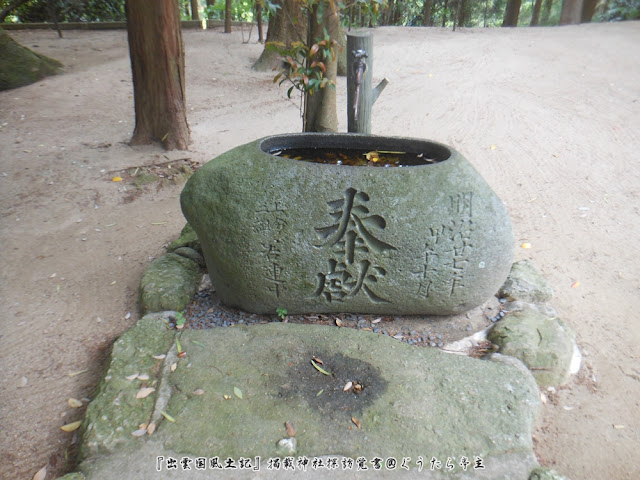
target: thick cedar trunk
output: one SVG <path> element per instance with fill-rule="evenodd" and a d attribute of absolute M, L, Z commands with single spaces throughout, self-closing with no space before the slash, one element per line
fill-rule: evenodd
<path fill-rule="evenodd" d="M 306 42 L 307 36 L 307 19 L 301 6 L 302 0 L 280 0 L 280 4 L 281 8 L 277 9 L 276 13 L 271 15 L 268 26 L 266 42 L 282 42 L 289 46 L 295 41 L 299 41 Z M 280 66 L 281 63 L 280 56 L 277 52 L 265 48 L 258 60 L 254 63 L 253 68 L 259 71 L 270 71 Z"/>
<path fill-rule="evenodd" d="M 469 6 L 467 0 L 458 0 L 458 6 L 457 21 L 458 27 L 464 27 L 468 20 L 469 14 Z"/>
<path fill-rule="evenodd" d="M 582 11 L 581 22 L 583 23 L 587 23 L 591 22 L 593 16 L 598 2 L 598 0 L 584 0 Z"/>
<path fill-rule="evenodd" d="M 581 23 L 582 15 L 583 4 L 583 0 L 563 0 L 561 15 L 560 20 L 560 25 L 571 24 L 577 24 Z"/>
<path fill-rule="evenodd" d="M 232 0 L 226 0 L 225 7 L 225 27 L 224 32 L 227 33 L 231 33 L 232 31 L 232 17 L 231 19 L 232 13 Z"/>
<path fill-rule="evenodd" d="M 198 0 L 192 0 L 190 1 L 191 5 L 191 16 L 192 20 L 200 20 L 199 16 L 198 7 Z"/>
<path fill-rule="evenodd" d="M 554 0 L 543 0 L 542 13 L 540 22 L 543 26 L 544 25 L 548 24 L 553 3 Z"/>
<path fill-rule="evenodd" d="M 258 34 L 259 37 L 258 40 L 259 43 L 264 43 L 263 24 L 262 20 L 263 12 L 264 0 L 256 0 L 255 8 L 257 24 Z"/>
<path fill-rule="evenodd" d="M 442 27 L 445 27 L 446 25 L 447 17 L 446 13 L 445 13 L 448 7 L 448 4 L 449 0 L 444 0 L 443 9 L 444 11 L 442 15 Z"/>
<path fill-rule="evenodd" d="M 531 23 L 530 21 L 530 26 L 536 26 L 538 25 L 541 8 L 542 4 L 542 0 L 535 0 L 534 6 L 533 9 Z"/>
<path fill-rule="evenodd" d="M 516 27 L 518 22 L 519 14 L 522 0 L 508 0 L 507 3 L 504 17 L 502 27 Z"/>
<path fill-rule="evenodd" d="M 174 0 L 126 0 L 125 5 L 128 27 L 128 35 L 134 92 L 135 116 L 135 129 L 130 145 L 148 144 L 159 140 L 167 150 L 180 149 L 187 149 L 189 141 L 189 128 L 187 123 L 185 107 L 185 81 L 184 50 L 180 26 L 180 16 L 178 2 Z"/>
<path fill-rule="evenodd" d="M 433 0 L 424 0 L 423 9 L 423 26 L 432 26 L 432 20 L 431 16 Z"/>
<path fill-rule="evenodd" d="M 305 105 L 304 132 L 336 132 L 338 125 L 336 102 L 336 90 L 330 86 L 325 86 L 311 95 L 305 94 Z M 339 23 L 340 22 L 338 9 L 335 0 L 324 0 L 324 13 L 322 18 L 318 19 L 318 4 L 314 5 L 310 15 L 307 45 L 312 45 L 323 39 L 325 29 L 330 38 L 337 41 L 340 32 Z M 327 79 L 335 84 L 337 76 L 337 51 L 334 59 L 323 59 L 318 55 L 317 60 L 324 61 L 326 68 L 324 75 Z"/>

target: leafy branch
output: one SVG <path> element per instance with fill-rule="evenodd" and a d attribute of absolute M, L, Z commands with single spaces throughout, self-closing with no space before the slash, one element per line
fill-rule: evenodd
<path fill-rule="evenodd" d="M 287 92 L 287 97 L 290 98 L 294 88 L 302 93 L 311 95 L 318 90 L 327 86 L 335 88 L 335 84 L 325 76 L 327 60 L 335 61 L 336 55 L 335 50 L 339 43 L 331 38 L 325 30 L 323 39 L 309 46 L 300 41 L 293 42 L 289 48 L 282 42 L 269 42 L 265 45 L 268 50 L 277 52 L 281 57 L 282 65 L 272 82 L 281 85 L 286 82 L 292 83 Z"/>

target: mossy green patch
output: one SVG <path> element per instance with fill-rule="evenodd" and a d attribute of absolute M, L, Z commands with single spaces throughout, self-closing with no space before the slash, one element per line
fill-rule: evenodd
<path fill-rule="evenodd" d="M 116 341 L 113 347 L 109 367 L 99 386 L 97 393 L 89 406 L 84 420 L 80 455 L 81 459 L 97 453 L 110 453 L 121 447 L 127 448 L 139 440 L 132 436 L 132 432 L 138 430 L 140 424 L 149 422 L 154 406 L 155 392 L 145 398 L 136 398 L 137 392 L 144 386 L 157 389 L 161 380 L 159 376 L 163 366 L 163 360 L 152 358 L 167 353 L 174 339 L 174 331 L 168 329 L 165 319 L 158 315 L 149 315 L 144 317 Z M 126 378 L 138 373 L 145 380 L 134 378 Z"/>
<path fill-rule="evenodd" d="M 139 302 L 141 313 L 165 311 L 167 310 L 182 311 L 192 299 L 200 283 L 202 276 L 199 265 L 191 259 L 172 253 L 167 254 L 153 261 L 142 277 L 139 292 Z"/>
<path fill-rule="evenodd" d="M 574 334 L 564 322 L 557 318 L 548 317 L 538 312 L 531 307 L 527 307 L 523 310 L 509 314 L 492 328 L 488 335 L 488 339 L 493 343 L 500 346 L 500 353 L 518 358 L 531 370 L 538 384 L 543 387 L 562 384 L 567 380 L 574 351 Z"/>
<path fill-rule="evenodd" d="M 19 87 L 27 85 L 37 81 L 47 76 L 59 73 L 62 66 L 62 64 L 56 60 L 40 55 L 21 45 L 14 41 L 4 30 L 0 29 L 0 90 L 5 90 Z"/>

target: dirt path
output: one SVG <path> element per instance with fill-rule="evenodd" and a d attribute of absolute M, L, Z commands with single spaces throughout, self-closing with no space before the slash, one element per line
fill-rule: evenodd
<path fill-rule="evenodd" d="M 536 435 L 539 460 L 574 479 L 640 479 L 637 453 L 640 449 L 640 323 L 640 264 L 636 242 L 640 237 L 640 164 L 640 64 L 637 60 L 640 22 L 529 29 L 460 30 L 383 28 L 375 31 L 374 80 L 386 76 L 391 82 L 374 107 L 373 132 L 428 138 L 449 143 L 468 157 L 508 206 L 518 243 L 530 242 L 532 249 L 517 248 L 516 259 L 531 258 L 556 288 L 555 307 L 576 332 L 584 357 L 583 369 L 567 386 L 550 393 Z M 155 147 L 130 148 L 126 144 L 134 127 L 132 91 L 125 31 L 67 32 L 61 41 L 54 32 L 10 32 L 19 42 L 67 64 L 67 73 L 24 88 L 0 93 L 0 298 L 1 404 L 0 469 L 3 478 L 29 478 L 49 462 L 49 478 L 65 471 L 65 454 L 75 436 L 61 431 L 59 426 L 81 418 L 83 411 L 70 408 L 66 399 L 89 397 L 101 374 L 106 354 L 114 338 L 137 320 L 136 291 L 143 270 L 185 224 L 177 202 L 181 186 L 149 187 L 142 193 L 110 179 L 121 169 L 187 158 L 199 163 L 258 136 L 300 130 L 297 105 L 271 84 L 271 74 L 255 74 L 249 67 L 263 47 L 242 42 L 240 31 L 228 36 L 216 31 L 184 32 L 187 54 L 187 94 L 193 143 L 189 152 L 164 152 Z M 338 105 L 346 104 L 344 79 L 338 81 Z M 340 129 L 346 131 L 346 114 L 341 114 Z"/>

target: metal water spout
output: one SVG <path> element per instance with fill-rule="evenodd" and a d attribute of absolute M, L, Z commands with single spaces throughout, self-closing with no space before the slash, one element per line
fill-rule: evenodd
<path fill-rule="evenodd" d="M 363 77 L 365 72 L 367 68 L 366 59 L 368 56 L 367 52 L 363 49 L 358 49 L 351 52 L 355 60 L 353 65 L 355 76 L 355 90 L 353 106 L 353 112 L 354 118 L 358 118 L 358 105 L 360 94 L 361 87 L 363 83 Z"/>
<path fill-rule="evenodd" d="M 373 43 L 372 31 L 366 30 L 348 32 L 347 37 L 347 61 L 348 65 L 347 88 L 347 115 L 349 132 L 371 134 L 371 112 L 373 104 L 388 83 L 387 79 L 382 80 L 376 87 L 372 89 Z"/>

